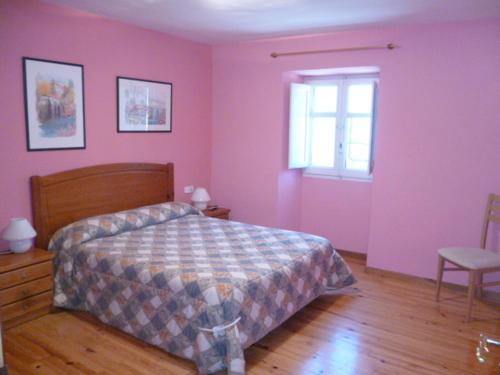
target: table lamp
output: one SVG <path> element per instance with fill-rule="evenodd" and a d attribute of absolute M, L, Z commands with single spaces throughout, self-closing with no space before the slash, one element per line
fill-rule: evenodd
<path fill-rule="evenodd" d="M 206 189 L 201 187 L 197 187 L 194 191 L 192 196 L 192 200 L 194 207 L 195 207 L 202 210 L 207 208 L 208 203 L 211 199 Z"/>
<path fill-rule="evenodd" d="M 35 231 L 27 219 L 23 218 L 13 218 L 5 230 L 3 234 L 3 239 L 9 242 L 10 248 L 12 252 L 17 253 L 21 253 L 25 252 L 31 248 L 33 244 L 33 239 L 36 235 Z"/>

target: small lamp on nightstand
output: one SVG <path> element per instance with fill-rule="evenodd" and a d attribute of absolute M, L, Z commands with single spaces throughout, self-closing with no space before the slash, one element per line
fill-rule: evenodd
<path fill-rule="evenodd" d="M 23 218 L 13 218 L 10 222 L 3 234 L 3 239 L 9 241 L 10 249 L 15 253 L 21 253 L 25 252 L 31 248 L 33 244 L 33 239 L 36 235 L 35 231 L 27 219 Z"/>
<path fill-rule="evenodd" d="M 211 199 L 206 189 L 201 187 L 197 187 L 194 191 L 191 199 L 193 203 L 194 207 L 195 207 L 202 210 L 207 208 L 208 203 Z"/>

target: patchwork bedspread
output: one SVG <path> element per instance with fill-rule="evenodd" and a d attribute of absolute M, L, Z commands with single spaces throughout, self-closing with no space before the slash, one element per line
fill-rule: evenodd
<path fill-rule="evenodd" d="M 105 322 L 169 352 L 194 361 L 202 375 L 227 368 L 230 374 L 243 374 L 245 367 L 243 349 L 257 341 L 304 306 L 330 288 L 339 288 L 355 283 L 350 269 L 326 239 L 308 234 L 276 229 L 205 217 L 197 210 L 184 203 L 167 203 L 80 220 L 58 231 L 48 247 L 57 251 L 54 301 L 56 306 L 89 311 Z"/>

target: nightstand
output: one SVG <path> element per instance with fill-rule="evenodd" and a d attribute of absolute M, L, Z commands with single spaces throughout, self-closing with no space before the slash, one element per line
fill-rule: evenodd
<path fill-rule="evenodd" d="M 52 305 L 53 291 L 53 260 L 54 254 L 45 250 L 35 248 L 25 253 L 19 254 L 0 255 L 0 306 L 4 327 L 9 328 L 48 313 L 51 309 Z"/>
<path fill-rule="evenodd" d="M 214 209 L 210 209 L 210 207 L 202 211 L 206 216 L 227 220 L 229 219 L 229 214 L 231 210 L 226 208 L 220 207 L 218 207 Z"/>

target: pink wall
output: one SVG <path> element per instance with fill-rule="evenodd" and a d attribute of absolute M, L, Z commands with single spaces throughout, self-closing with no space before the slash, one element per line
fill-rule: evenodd
<path fill-rule="evenodd" d="M 278 226 L 278 187 L 277 174 L 280 170 L 284 138 L 282 129 L 283 119 L 283 87 L 280 70 L 270 71 L 261 68 L 261 61 L 253 61 L 248 55 L 253 50 L 244 45 L 233 47 L 215 47 L 213 66 L 213 123 L 217 122 L 215 130 L 212 135 L 212 159 L 211 194 L 215 201 L 232 209 L 232 219 L 272 226 Z"/>
<path fill-rule="evenodd" d="M 287 107 L 283 99 L 282 75 L 286 72 L 299 70 L 361 66 L 378 66 L 380 70 L 380 98 L 377 159 L 374 181 L 370 183 L 300 178 L 300 215 L 300 229 L 324 235 L 338 247 L 368 253 L 368 265 L 421 276 L 434 277 L 437 258 L 435 249 L 447 245 L 477 245 L 486 195 L 490 192 L 500 192 L 500 107 L 498 103 L 500 96 L 500 22 L 495 22 L 476 22 L 392 28 L 382 28 L 215 46 L 213 53 L 213 128 L 212 191 L 215 198 L 232 207 L 235 219 L 271 225 L 280 225 L 280 210 L 287 204 L 279 197 L 286 160 L 287 141 L 282 135 L 286 130 Z M 403 47 L 396 50 L 299 56 L 270 59 L 270 52 L 329 48 L 388 43 L 393 42 Z"/>
<path fill-rule="evenodd" d="M 211 47 L 183 40 L 160 33 L 109 20 L 91 14 L 32 1 L 1 1 L 0 16 L 0 44 L 2 48 L 0 67 L 0 172 L 2 179 L 0 186 L 0 227 L 4 227 L 11 217 L 21 216 L 30 217 L 29 176 L 36 174 L 42 175 L 83 166 L 114 162 L 174 162 L 176 170 L 175 180 L 176 196 L 181 200 L 190 199 L 182 191 L 183 186 L 189 184 L 208 186 L 210 180 L 211 124 Z M 21 56 L 41 58 L 83 64 L 85 77 L 85 106 L 87 141 L 87 150 L 27 152 L 26 145 Z M 116 129 L 116 75 L 173 82 L 173 132 L 169 134 L 117 134 Z"/>
<path fill-rule="evenodd" d="M 378 169 L 373 186 L 368 265 L 426 277 L 434 277 L 436 270 L 436 249 L 445 246 L 478 246 L 487 193 L 500 193 L 500 63 L 500 25 L 498 21 L 489 23 L 475 23 L 444 27 L 423 28 L 419 32 L 401 34 L 398 41 L 405 46 L 394 61 L 383 67 L 383 102 L 380 113 L 381 124 L 378 141 Z"/>
<path fill-rule="evenodd" d="M 302 177 L 302 185 L 300 230 L 329 238 L 336 248 L 364 253 L 368 250 L 370 219 L 370 211 L 372 183 L 364 182 L 307 177 Z"/>

